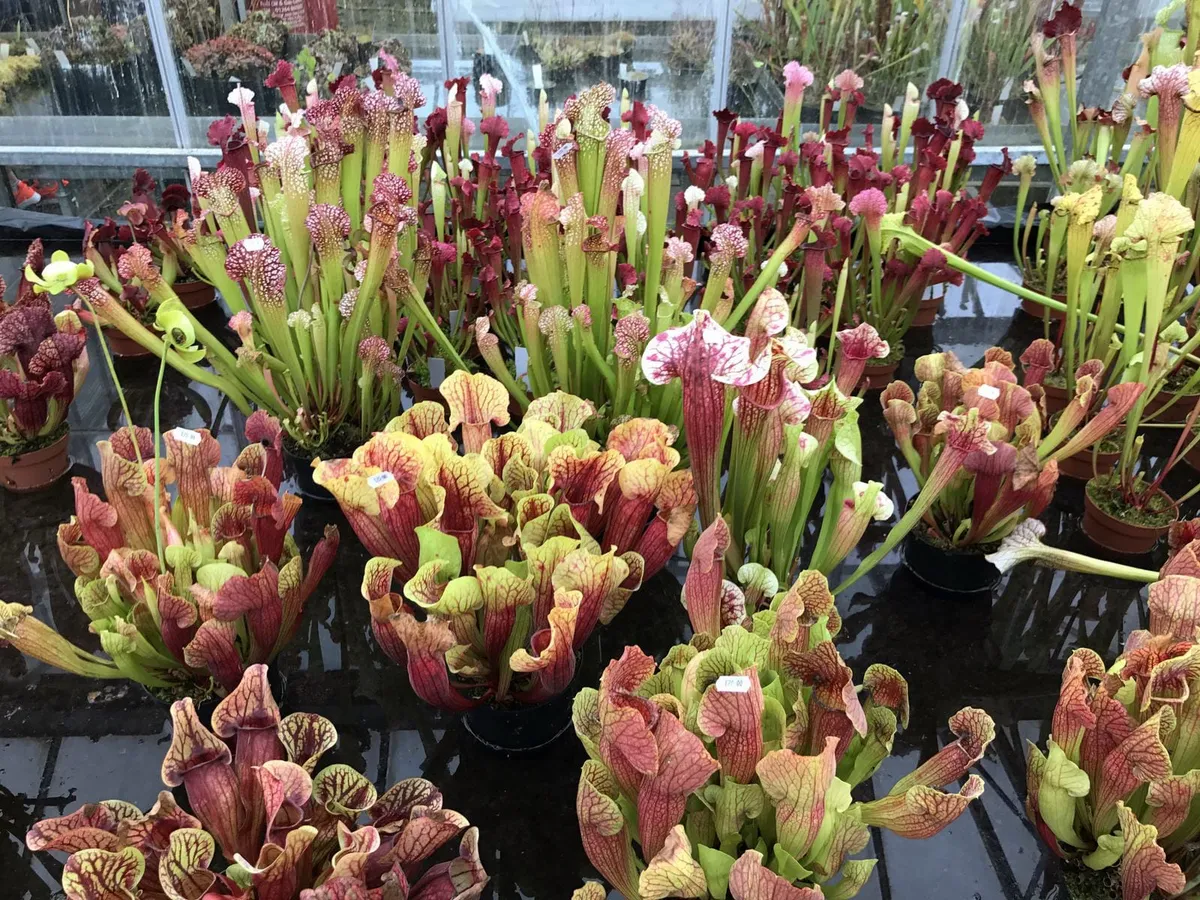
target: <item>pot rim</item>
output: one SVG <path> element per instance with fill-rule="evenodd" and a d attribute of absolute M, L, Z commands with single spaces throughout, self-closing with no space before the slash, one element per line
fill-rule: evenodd
<path fill-rule="evenodd" d="M 944 548 L 930 541 L 919 528 L 914 528 L 901 544 L 901 560 L 904 567 L 911 575 L 924 585 L 937 592 L 962 596 L 973 596 L 991 592 L 1003 578 L 1003 573 L 987 560 L 985 551 L 982 547 L 960 548 Z M 953 559 L 969 558 L 982 561 L 991 569 L 994 574 L 989 573 L 986 583 L 981 583 L 976 587 L 953 586 L 936 582 L 925 576 L 919 565 L 915 565 L 911 562 L 909 553 L 910 541 L 916 541 L 932 551 Z"/>
<path fill-rule="evenodd" d="M 1156 489 L 1156 494 L 1160 494 L 1170 500 L 1174 511 L 1173 518 L 1162 526 L 1141 525 L 1127 522 L 1119 517 L 1103 509 L 1092 499 L 1090 491 L 1086 488 L 1098 477 L 1092 477 L 1086 482 L 1084 494 L 1085 508 L 1107 525 L 1116 533 L 1132 537 L 1142 537 L 1152 533 L 1159 537 L 1166 533 L 1170 526 L 1179 520 L 1179 506 L 1177 501 L 1161 488 Z"/>
<path fill-rule="evenodd" d="M 8 455 L 0 457 L 0 470 L 3 474 L 3 489 L 13 494 L 31 494 L 50 487 L 58 482 L 71 471 L 71 462 L 68 443 L 70 435 L 69 424 L 60 436 L 48 445 L 23 454 Z M 23 477 L 29 477 L 40 468 L 48 464 L 59 470 L 44 480 L 39 480 L 26 484 L 16 478 L 19 472 Z M 61 460 L 61 466 L 56 465 Z"/>
<path fill-rule="evenodd" d="M 7 468 L 21 468 L 27 465 L 31 465 L 54 456 L 68 440 L 70 435 L 69 424 L 60 436 L 52 442 L 35 450 L 19 453 L 0 455 L 0 466 Z"/>

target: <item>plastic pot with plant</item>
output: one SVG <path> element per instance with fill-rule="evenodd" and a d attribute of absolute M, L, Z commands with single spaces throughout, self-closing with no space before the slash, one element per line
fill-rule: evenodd
<path fill-rule="evenodd" d="M 284 57 L 289 31 L 289 25 L 267 9 L 250 10 L 243 20 L 235 23 L 227 29 L 226 34 L 233 38 L 263 47 L 276 58 Z"/>
<path fill-rule="evenodd" d="M 787 326 L 788 306 L 777 290 L 764 291 L 749 320 L 746 336 L 730 335 L 703 310 L 695 311 L 690 322 L 655 335 L 643 354 L 642 369 L 649 382 L 670 387 L 689 439 L 688 452 L 701 518 L 714 560 L 732 573 L 753 564 L 778 581 L 786 581 L 797 568 L 801 544 L 827 469 L 834 473 L 809 566 L 827 573 L 845 558 L 873 519 L 889 519 L 892 509 L 878 482 L 862 482 L 861 442 L 856 408 L 862 401 L 848 394 L 858 382 L 878 338 L 867 325 L 845 332 L 835 378 L 818 389 L 816 355 L 801 332 Z"/>
<path fill-rule="evenodd" d="M 947 285 L 962 281 L 945 263 L 945 251 L 964 255 L 987 230 L 983 223 L 991 194 L 1010 169 L 1007 159 L 989 168 L 977 192 L 965 189 L 976 142 L 984 136 L 981 125 L 967 116 L 961 87 L 944 79 L 931 83 L 925 94 L 935 103 L 932 117 L 920 117 L 920 93 L 910 84 L 898 114 L 886 107 L 881 121 L 881 150 L 863 146 L 848 154 L 849 135 L 864 99 L 864 80 L 848 69 L 835 76 L 822 100 L 819 136 L 800 132 L 801 104 L 812 73 L 793 63 L 785 71 L 785 104 L 777 134 L 732 121 L 733 149 L 730 165 L 734 220 L 745 229 L 748 247 L 739 269 L 752 272 L 755 261 L 788 262 L 782 269 L 771 267 L 773 285 L 788 297 L 793 323 L 814 335 L 838 329 L 845 322 L 871 324 L 889 346 L 898 362 L 905 333 L 917 320 L 929 325 Z M 914 253 L 903 243 L 882 239 L 881 224 L 886 216 L 901 218 L 938 249 Z M 726 275 L 718 272 L 703 294 L 706 308 L 715 310 Z M 718 317 L 729 328 L 737 326 L 750 309 L 746 298 L 737 301 L 731 313 Z M 714 162 L 721 167 L 724 138 L 721 130 Z M 745 293 L 751 304 L 757 282 Z"/>
<path fill-rule="evenodd" d="M 48 487 L 64 475 L 69 467 L 67 415 L 72 402 L 82 386 L 89 369 L 85 330 L 77 315 L 69 310 L 53 315 L 49 295 L 63 291 L 78 278 L 89 274 L 89 267 L 72 264 L 60 250 L 45 266 L 40 240 L 31 247 L 25 261 L 30 274 L 21 279 L 12 305 L 3 302 L 4 284 L 0 278 L 0 486 L 13 492 L 26 492 Z"/>
<path fill-rule="evenodd" d="M 159 76 L 153 58 L 146 53 L 151 44 L 145 18 L 139 15 L 127 22 L 114 22 L 98 16 L 74 16 L 68 22 L 50 31 L 45 38 L 46 53 L 42 56 L 42 63 L 48 70 L 61 114 L 74 116 L 167 115 L 165 97 L 161 91 L 146 91 L 146 85 L 158 84 Z M 70 64 L 68 69 L 59 66 L 56 50 L 62 52 Z"/>
<path fill-rule="evenodd" d="M 492 437 L 492 426 L 510 421 L 504 386 L 485 375 L 456 372 L 440 388 L 451 413 L 447 422 L 441 404 L 418 403 L 356 450 L 352 458 L 317 462 L 315 480 L 334 494 L 353 528 L 373 555 L 362 583 L 377 641 L 390 658 L 405 667 L 416 694 L 435 707 L 468 714 L 467 724 L 486 744 L 525 750 L 552 740 L 565 728 L 581 655 L 596 625 L 610 621 L 640 584 L 663 567 L 691 525 L 695 504 L 689 471 L 680 469 L 670 429 L 653 419 L 630 419 L 613 430 L 603 450 L 581 428 L 595 410 L 586 400 L 559 393 L 531 402 L 517 430 Z M 403 594 L 392 591 L 393 580 L 403 585 Z M 461 449 L 451 435 L 459 430 Z"/>
<path fill-rule="evenodd" d="M 157 184 L 147 171 L 140 169 L 135 172 L 130 198 L 117 210 L 128 225 L 115 227 L 110 221 L 85 237 L 85 253 L 97 270 L 105 272 L 107 282 L 112 283 L 120 277 L 119 258 L 130 243 L 136 242 L 150 248 L 164 281 L 188 309 L 201 309 L 215 300 L 215 287 L 201 279 L 191 266 L 190 257 L 183 244 L 191 219 L 191 197 L 187 188 L 180 184 L 170 185 L 159 191 Z"/>
<path fill-rule="evenodd" d="M 189 67 L 183 81 L 193 107 L 200 111 L 215 111 L 223 108 L 231 88 L 240 85 L 254 94 L 257 112 L 266 118 L 274 112 L 263 83 L 275 66 L 277 56 L 266 47 L 226 34 L 187 48 L 183 56 Z"/>
<path fill-rule="evenodd" d="M 749 617 L 750 601 L 705 558 L 696 558 L 689 572 L 683 598 L 696 633 L 691 642 L 671 649 L 659 665 L 635 646 L 607 666 L 598 688 L 580 691 L 574 706 L 575 731 L 588 754 L 579 782 L 575 806 L 585 852 L 598 871 L 627 900 L 674 895 L 760 900 L 765 898 L 854 897 L 870 879 L 876 860 L 853 857 L 869 843 L 873 826 L 913 839 L 933 837 L 957 819 L 983 791 L 983 779 L 968 771 L 984 754 L 994 735 L 994 723 L 983 710 L 966 707 L 949 718 L 955 740 L 892 785 L 887 794 L 867 802 L 853 800 L 852 790 L 869 779 L 891 751 L 897 733 L 909 723 L 907 682 L 892 668 L 878 664 L 867 667 L 860 686 L 832 643 L 842 625 L 823 575 L 804 571 L 790 589 L 769 595 L 767 605 Z M 942 790 L 961 781 L 957 793 Z"/>
<path fill-rule="evenodd" d="M 651 118 L 640 103 L 632 108 L 643 116 L 631 130 L 612 130 L 601 114 L 616 98 L 610 85 L 600 84 L 578 94 L 543 131 L 535 157 L 538 178 L 524 185 L 515 177 L 502 201 L 510 216 L 506 242 L 496 245 L 517 265 L 522 260 L 527 281 L 513 287 L 512 306 L 489 299 L 487 318 L 476 322 L 477 345 L 492 374 L 503 382 L 519 405 L 560 389 L 589 399 L 608 421 L 621 416 L 651 416 L 677 426 L 669 393 L 641 379 L 637 364 L 649 336 L 677 324 L 696 284 L 685 275 L 695 255 L 692 242 L 667 235 L 671 204 L 671 161 L 681 125 L 659 111 Z M 732 225 L 722 250 L 726 273 L 744 239 Z M 508 367 L 519 350 L 527 358 L 528 387 L 516 382 Z M 628 210 L 644 210 L 645 229 L 640 229 L 638 214 L 617 215 L 619 202 Z M 631 165 L 629 153 L 639 141 L 644 149 L 639 163 Z M 549 189 L 550 174 L 560 186 L 558 194 Z M 601 438 L 611 426 L 601 422 Z M 617 253 L 624 237 L 624 254 Z"/>
<path fill-rule="evenodd" d="M 338 530 L 330 525 L 305 562 L 289 532 L 302 500 L 281 490 L 282 466 L 280 424 L 260 410 L 246 421 L 247 445 L 230 466 L 220 466 L 220 444 L 208 431 L 177 428 L 161 435 L 164 454 L 157 453 L 157 393 L 155 429 L 128 426 L 98 444 L 105 499 L 92 494 L 83 478 L 74 479 L 75 515 L 57 531 L 60 554 L 76 577 L 75 593 L 105 656 L 98 656 L 75 646 L 21 603 L 0 603 L 0 638 L 27 655 L 74 674 L 98 678 L 129 678 L 160 696 L 224 694 L 237 687 L 247 666 L 272 661 L 296 632 L 304 605 L 333 560 L 338 544 Z M 160 311 L 160 321 L 171 344 L 169 352 L 196 356 L 179 306 Z M 165 488 L 168 483 L 175 485 L 174 498 Z"/>
<path fill-rule="evenodd" d="M 192 182 L 200 214 L 182 238 L 193 268 L 220 290 L 228 303 L 241 344 L 234 352 L 188 317 L 216 372 L 209 374 L 240 408 L 248 410 L 251 402 L 280 418 L 292 448 L 308 454 L 334 441 L 345 445 L 380 428 L 401 409 L 395 350 L 401 318 L 407 315 L 419 330 L 433 318 L 423 301 L 426 277 L 416 260 L 416 194 L 418 174 L 400 161 L 411 159 L 414 145 L 412 110 L 425 103 L 414 81 L 403 76 L 394 96 L 345 84 L 333 99 L 313 100 L 307 112 L 313 127 L 304 133 L 288 131 L 273 144 L 261 139 L 251 91 L 238 87 L 230 95 L 242 115 L 215 123 L 210 136 L 229 150 L 229 160 L 216 172 L 193 171 Z M 292 68 L 283 62 L 272 75 L 288 109 L 300 110 Z M 159 354 L 162 345 L 130 319 L 114 316 L 112 323 Z M 466 365 L 451 345 L 443 351 L 456 368 Z M 365 392 L 373 399 L 369 410 L 359 403 Z"/>
<path fill-rule="evenodd" d="M 1103 218 L 1097 218 L 1104 204 L 1104 189 L 1094 183 L 1084 191 L 1069 190 L 1053 199 L 1052 225 L 1064 234 L 1066 284 L 1062 296 L 1065 309 L 1049 369 L 1042 377 L 1049 412 L 1061 410 L 1073 394 L 1076 369 L 1096 361 L 1101 367 L 1090 374 L 1110 383 L 1132 371 L 1141 345 L 1137 340 L 1114 341 L 1119 320 L 1129 327 L 1129 320 L 1142 315 L 1140 292 L 1135 292 L 1135 305 L 1122 317 L 1127 278 L 1140 276 L 1125 271 L 1128 265 L 1139 267 L 1141 263 L 1127 263 L 1123 240 L 1144 198 L 1133 177 L 1127 174 L 1116 210 Z M 1159 330 L 1143 416 L 1161 421 L 1181 421 L 1188 411 L 1187 397 L 1200 393 L 1200 375 L 1189 360 L 1200 345 L 1200 335 L 1190 335 L 1179 321 L 1197 302 L 1187 294 L 1187 268 L 1179 264 L 1170 271 L 1162 308 L 1154 324 Z M 1036 366 L 1043 369 L 1046 360 L 1039 359 Z"/>
<path fill-rule="evenodd" d="M 1010 353 L 992 347 L 979 368 L 964 368 L 951 352 L 919 357 L 914 371 L 922 385 L 916 397 L 904 382 L 893 382 L 881 395 L 884 416 L 920 487 L 897 526 L 838 589 L 843 590 L 896 547 L 906 534 L 905 563 L 921 580 L 946 591 L 966 592 L 990 589 L 1001 575 L 984 557 L 1025 520 L 1038 516 L 1054 495 L 1060 461 L 1094 444 L 1117 427 L 1142 393 L 1142 385 L 1122 385 L 1110 392 L 1108 403 L 1101 413 L 1086 419 L 1097 388 L 1091 376 L 1079 379 L 1077 398 L 1048 430 L 1043 423 L 1039 385 L 1020 385 Z"/>
<path fill-rule="evenodd" d="M 255 897 L 274 900 L 314 900 L 327 897 L 455 898 L 461 900 L 480 896 L 488 878 L 479 857 L 478 832 L 460 813 L 445 808 L 438 788 L 423 778 L 404 779 L 380 794 L 368 778 L 348 765 L 334 764 L 318 769 L 321 758 L 338 744 L 334 723 L 316 714 L 297 712 L 283 717 L 268 685 L 266 665 L 250 666 L 232 692 L 213 710 L 209 727 L 202 722 L 190 697 L 171 706 L 172 738 L 161 767 L 164 789 L 148 813 L 122 800 L 92 801 L 64 816 L 38 821 L 25 836 L 31 851 L 68 853 L 61 880 L 68 896 L 88 900 L 127 896 L 202 897 Z M 461 834 L 458 849 L 450 861 L 433 863 L 434 854 Z"/>

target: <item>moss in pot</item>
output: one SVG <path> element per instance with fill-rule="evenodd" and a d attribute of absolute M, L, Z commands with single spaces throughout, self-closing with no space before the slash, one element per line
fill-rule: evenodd
<path fill-rule="evenodd" d="M 1126 554 L 1148 553 L 1178 517 L 1178 504 L 1158 486 L 1159 480 L 1148 485 L 1141 475 L 1136 476 L 1130 485 L 1123 485 L 1120 472 L 1092 477 L 1085 486 L 1085 510 L 1082 529 L 1092 541 L 1105 549 Z"/>

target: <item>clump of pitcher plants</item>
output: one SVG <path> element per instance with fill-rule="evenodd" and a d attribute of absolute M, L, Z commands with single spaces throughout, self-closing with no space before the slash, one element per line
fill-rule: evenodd
<path fill-rule="evenodd" d="M 1067 661 L 1045 751 L 1030 742 L 1027 760 L 1027 814 L 1054 853 L 1092 871 L 1118 866 L 1124 897 L 1142 900 L 1158 890 L 1164 897 L 1178 894 L 1196 873 L 1189 849 L 1200 828 L 1189 811 L 1200 785 L 1200 754 L 1193 739 L 1198 687 L 1197 601 L 1200 596 L 1200 573 L 1194 542 L 1177 550 L 1158 581 L 1149 586 L 1149 628 L 1131 633 L 1119 658 L 1108 668 L 1094 650 L 1078 648 Z"/>
<path fill-rule="evenodd" d="M 459 813 L 445 808 L 438 787 L 423 778 L 403 779 L 380 795 L 368 778 L 349 766 L 337 763 L 317 769 L 323 755 L 338 744 L 334 723 L 314 713 L 282 715 L 269 689 L 265 664 L 248 667 L 234 691 L 215 707 L 207 728 L 189 697 L 172 705 L 172 739 L 162 763 L 163 784 L 186 793 L 188 810 L 180 806 L 171 790 L 163 790 L 148 813 L 121 799 L 87 803 L 70 814 L 37 822 L 25 836 L 30 850 L 68 852 L 61 882 L 68 896 L 80 900 L 143 896 L 304 900 L 376 896 L 418 900 L 478 898 L 488 879 L 479 856 L 478 831 Z M 457 853 L 451 861 L 431 864 L 431 856 L 461 834 Z"/>
<path fill-rule="evenodd" d="M 231 466 L 220 466 L 220 443 L 206 430 L 173 429 L 162 436 L 165 454 L 156 459 L 153 435 L 148 428 L 123 428 L 99 444 L 105 500 L 92 493 L 83 477 L 73 479 L 76 514 L 58 529 L 59 552 L 76 577 L 75 594 L 107 658 L 84 652 L 34 616 L 31 606 L 0 602 L 0 638 L 32 657 L 75 674 L 106 678 L 128 678 L 159 692 L 233 690 L 247 666 L 272 661 L 296 631 L 305 603 L 332 562 L 338 545 L 338 530 L 330 525 L 305 562 L 289 532 L 302 499 L 280 490 L 282 467 L 280 423 L 259 411 L 246 424 L 247 445 Z M 174 500 L 165 490 L 155 491 L 155 474 L 176 487 Z"/>
<path fill-rule="evenodd" d="M 841 350 L 834 378 L 820 385 L 816 355 L 803 332 L 788 325 L 788 303 L 777 290 L 767 289 L 756 303 L 744 336 L 731 335 L 704 310 L 697 310 L 688 323 L 660 333 L 650 340 L 642 359 L 643 372 L 651 383 L 669 384 L 679 392 L 702 528 L 720 527 L 721 554 L 727 552 L 732 572 L 746 562 L 769 568 L 779 581 L 786 581 L 795 569 L 806 526 L 828 467 L 835 475 L 810 567 L 829 573 L 849 553 L 871 520 L 890 518 L 892 509 L 878 482 L 861 482 L 862 466 L 856 391 L 867 360 L 878 352 L 879 335 L 867 324 L 838 332 Z M 722 489 L 722 461 L 731 442 L 727 476 Z"/>
<path fill-rule="evenodd" d="M 15 300 L 11 305 L 2 301 L 6 286 L 0 278 L 0 453 L 21 453 L 58 437 L 64 430 L 69 407 L 81 387 L 89 369 L 85 332 L 79 318 L 69 310 L 54 315 L 49 299 L 41 285 L 22 279 Z M 49 265 L 63 267 L 63 262 L 55 260 Z M 77 268 L 73 263 L 65 262 L 73 271 Z M 40 255 L 40 243 L 33 252 Z"/>
<path fill-rule="evenodd" d="M 1082 375 L 1076 382 L 1077 395 L 1049 430 L 1044 432 L 1041 384 L 1021 385 L 1011 354 L 999 348 L 989 349 L 980 368 L 965 368 L 950 351 L 919 357 L 914 370 L 922 386 L 916 396 L 904 382 L 893 382 L 879 397 L 884 416 L 920 487 L 897 527 L 840 587 L 848 586 L 892 550 L 903 536 L 915 526 L 923 539 L 943 548 L 993 548 L 1026 519 L 1035 518 L 1051 501 L 1058 478 L 1058 461 L 1091 447 L 1120 424 L 1141 393 L 1141 385 L 1119 385 L 1109 392 L 1109 402 L 1098 415 L 1088 418 L 1098 386 L 1096 373 Z"/>
<path fill-rule="evenodd" d="M 865 803 L 852 799 L 852 789 L 869 779 L 891 751 L 896 733 L 909 722 L 908 684 L 896 670 L 878 664 L 868 667 L 859 686 L 833 644 L 841 624 L 824 575 L 806 570 L 789 590 L 772 595 L 758 612 L 729 598 L 738 589 L 727 581 L 712 617 L 712 588 L 722 591 L 720 563 L 685 586 L 685 601 L 697 630 L 691 643 L 674 647 L 659 664 L 634 646 L 606 668 L 598 689 L 585 688 L 574 701 L 574 727 L 589 756 L 580 777 L 576 807 L 584 848 L 593 865 L 628 900 L 671 895 L 762 900 L 786 896 L 852 898 L 868 881 L 876 860 L 851 858 L 867 845 L 873 825 L 908 838 L 930 838 L 955 820 L 983 790 L 983 779 L 967 770 L 983 756 L 994 735 L 994 723 L 982 709 L 964 708 L 949 719 L 955 740 L 893 785 L 887 795 Z M 957 794 L 941 790 L 962 780 Z"/>
<path fill-rule="evenodd" d="M 689 471 L 680 469 L 672 429 L 653 419 L 630 419 L 612 428 L 603 449 L 583 429 L 596 410 L 588 401 L 559 392 L 531 401 L 517 430 L 492 437 L 492 427 L 509 423 L 508 396 L 501 384 L 487 375 L 456 372 L 440 388 L 450 410 L 449 422 L 439 403 L 417 403 L 345 459 L 317 462 L 314 478 L 333 493 L 359 537 L 373 554 L 362 583 L 378 642 L 393 660 L 406 666 L 416 693 L 434 705 L 460 710 L 484 702 L 536 702 L 561 692 L 574 676 L 575 654 L 598 624 L 610 621 L 645 578 L 661 570 L 691 525 L 696 503 Z M 403 584 L 403 594 L 391 591 L 393 579 Z"/>

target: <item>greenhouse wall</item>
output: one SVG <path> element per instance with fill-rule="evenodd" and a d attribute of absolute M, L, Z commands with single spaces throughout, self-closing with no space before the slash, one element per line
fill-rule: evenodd
<path fill-rule="evenodd" d="M 694 147 L 715 135 L 714 109 L 729 107 L 744 117 L 769 116 L 781 106 L 781 66 L 797 58 L 826 80 L 848 64 L 866 79 L 867 110 L 877 113 L 901 96 L 908 82 L 923 85 L 940 76 L 963 81 L 970 104 L 989 128 L 979 163 L 993 162 L 1001 146 L 1033 150 L 1038 141 L 1025 113 L 1021 82 L 1029 73 L 1028 35 L 1049 14 L 1050 0 L 699 0 L 569 2 L 441 0 L 3 0 L 0 4 L 0 165 L 8 168 L 6 203 L 14 203 L 19 183 L 41 187 L 46 211 L 89 215 L 106 208 L 108 179 L 123 180 L 138 165 L 165 175 L 182 175 L 187 157 L 216 158 L 205 137 L 209 122 L 234 110 L 225 98 L 238 82 L 256 91 L 259 104 L 269 113 L 274 92 L 261 87 L 271 60 L 284 54 L 321 79 L 354 70 L 367 75 L 382 51 L 392 54 L 421 81 L 430 109 L 445 102 L 446 79 L 491 73 L 504 83 L 499 110 L 517 133 L 535 124 L 541 90 L 552 107 L 582 87 L 605 79 L 669 111 L 683 123 L 683 147 Z M 1108 81 L 1112 68 L 1088 78 L 1087 56 L 1131 60 L 1156 7 L 1148 0 L 1086 0 L 1082 103 L 1108 105 L 1117 85 Z M 478 118 L 477 97 L 472 90 L 467 115 Z"/>

